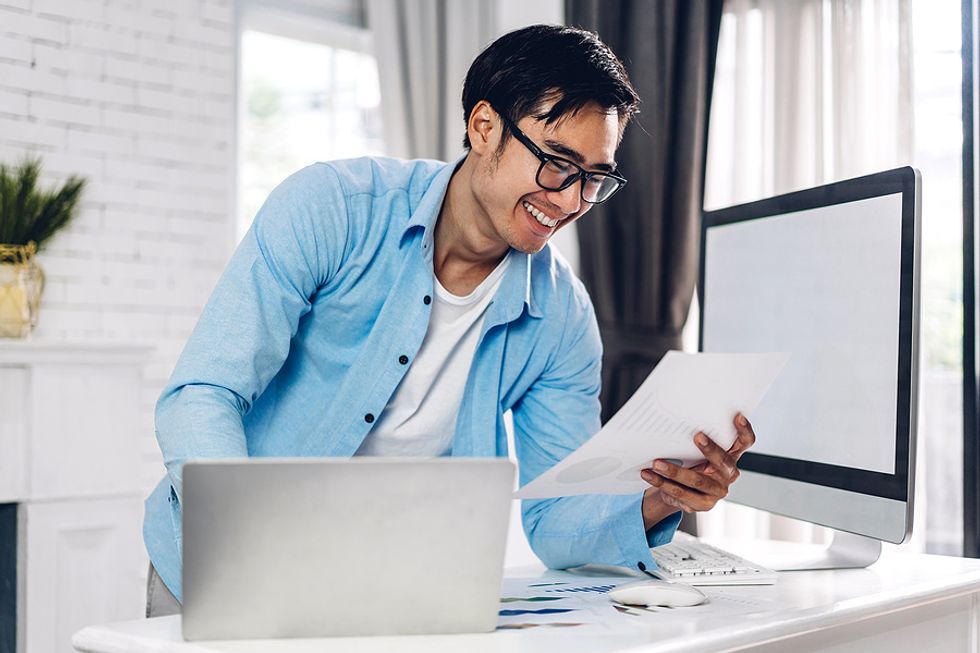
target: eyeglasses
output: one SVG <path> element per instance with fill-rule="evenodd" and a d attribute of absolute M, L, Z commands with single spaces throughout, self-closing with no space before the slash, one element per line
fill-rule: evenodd
<path fill-rule="evenodd" d="M 614 173 L 604 173 L 587 171 L 572 161 L 544 152 L 506 116 L 499 114 L 507 127 L 519 141 L 531 151 L 541 162 L 536 175 L 536 183 L 545 190 L 558 191 L 563 190 L 582 179 L 581 200 L 591 204 L 597 204 L 607 200 L 627 183 L 626 179 Z"/>

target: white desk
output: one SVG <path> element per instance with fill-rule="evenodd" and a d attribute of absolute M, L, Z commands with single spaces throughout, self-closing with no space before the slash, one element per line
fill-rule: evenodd
<path fill-rule="evenodd" d="M 179 616 L 87 627 L 75 635 L 72 643 L 78 651 L 94 653 L 180 652 L 185 653 L 219 652 L 254 653 L 273 650 L 279 653 L 408 651 L 413 652 L 582 653 L 624 651 L 704 653 L 714 651 L 752 650 L 769 652 L 848 651 L 902 653 L 980 651 L 980 560 L 886 552 L 880 561 L 867 569 L 784 573 L 774 586 L 704 588 L 712 601 L 701 606 L 634 616 L 622 615 L 622 624 L 501 631 L 488 634 L 464 635 L 187 643 L 181 639 Z M 529 569 L 523 568 L 507 575 L 530 576 Z M 550 577 L 563 572 L 538 572 Z"/>

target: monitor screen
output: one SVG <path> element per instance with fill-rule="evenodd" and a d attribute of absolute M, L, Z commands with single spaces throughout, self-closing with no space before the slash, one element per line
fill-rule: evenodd
<path fill-rule="evenodd" d="M 895 469 L 896 402 L 901 249 L 901 193 L 871 198 L 709 228 L 705 248 L 711 264 L 706 269 L 703 350 L 719 352 L 786 351 L 792 356 L 778 379 L 752 417 L 759 438 L 753 452 L 892 474 Z"/>

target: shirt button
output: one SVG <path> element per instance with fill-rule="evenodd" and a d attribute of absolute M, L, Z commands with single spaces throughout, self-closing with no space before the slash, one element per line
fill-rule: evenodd
<path fill-rule="evenodd" d="M 408 363 L 409 359 L 406 355 L 401 355 L 398 360 L 400 364 L 405 365 Z"/>
<path fill-rule="evenodd" d="M 370 424 L 375 420 L 374 414 L 369 413 L 364 416 L 365 423 L 366 422 Z"/>
<path fill-rule="evenodd" d="M 431 303 L 431 298 L 429 295 L 425 295 L 423 298 L 423 303 L 427 305 Z"/>

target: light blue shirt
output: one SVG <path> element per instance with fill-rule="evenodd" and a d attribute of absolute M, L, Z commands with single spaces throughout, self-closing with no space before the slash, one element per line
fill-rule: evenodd
<path fill-rule="evenodd" d="M 168 473 L 147 499 L 143 536 L 152 562 L 167 587 L 181 599 L 181 466 L 189 459 L 255 456 L 352 457 L 386 405 L 423 342 L 431 308 L 435 224 L 455 166 L 438 162 L 366 158 L 312 165 L 289 177 L 269 196 L 217 284 L 156 406 L 156 431 Z M 514 256 L 486 315 L 457 419 L 451 456 L 507 456 L 504 414 L 511 409 L 521 485 L 528 483 L 599 431 L 601 343 L 594 312 L 585 288 L 555 251 L 547 245 L 539 254 Z M 680 517 L 678 513 L 645 532 L 641 510 L 641 494 L 615 496 L 591 495 L 522 502 L 522 520 L 532 549 L 549 568 L 564 568 L 589 563 L 655 567 L 648 548 L 670 541 Z"/>

